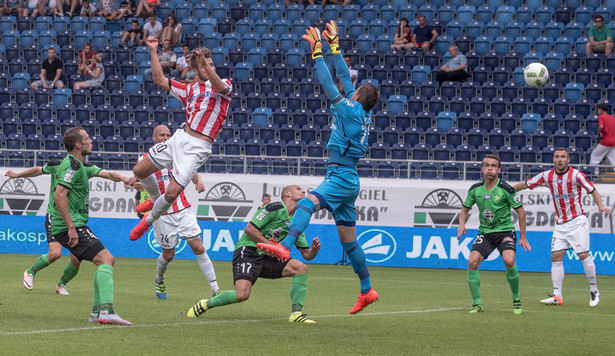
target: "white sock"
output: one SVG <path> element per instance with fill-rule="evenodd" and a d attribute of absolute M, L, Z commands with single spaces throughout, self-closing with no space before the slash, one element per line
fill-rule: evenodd
<path fill-rule="evenodd" d="M 158 199 L 159 195 L 160 197 L 160 192 L 157 180 L 156 179 L 154 174 L 152 174 L 143 179 L 138 180 L 142 183 L 142 184 L 144 188 L 147 192 L 149 194 L 150 198 L 153 202 Z"/>
<path fill-rule="evenodd" d="M 553 287 L 553 295 L 562 298 L 562 287 L 564 276 L 564 271 L 563 262 L 552 262 L 552 266 L 551 271 Z"/>
<path fill-rule="evenodd" d="M 159 196 L 154 202 L 153 208 L 148 216 L 147 215 L 146 221 L 148 225 L 152 225 L 160 216 L 166 212 L 173 203 L 174 202 L 168 202 L 165 198 L 165 196 Z"/>
<path fill-rule="evenodd" d="M 165 281 L 165 275 L 169 262 L 164 259 L 162 255 L 161 254 L 158 258 L 157 263 L 157 274 L 156 281 L 157 283 L 161 283 Z"/>
<path fill-rule="evenodd" d="M 215 272 L 213 265 L 206 252 L 200 255 L 196 255 L 197 261 L 201 270 L 208 280 L 211 288 L 212 294 L 215 294 L 219 289 Z"/>
<path fill-rule="evenodd" d="M 592 292 L 596 292 L 598 291 L 596 281 L 596 268 L 593 260 L 591 256 L 588 256 L 587 258 L 581 261 L 584 267 L 585 272 L 590 284 L 590 291 Z"/>

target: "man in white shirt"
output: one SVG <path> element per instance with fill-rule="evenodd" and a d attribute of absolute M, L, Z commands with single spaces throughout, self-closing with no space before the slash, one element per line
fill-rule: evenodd
<path fill-rule="evenodd" d="M 152 13 L 149 14 L 148 19 L 149 17 L 149 22 L 145 24 L 143 28 L 146 33 L 144 38 L 147 38 L 151 36 L 157 38 L 155 39 L 160 40 L 163 28 L 161 23 L 157 20 L 156 14 L 152 12 Z"/>

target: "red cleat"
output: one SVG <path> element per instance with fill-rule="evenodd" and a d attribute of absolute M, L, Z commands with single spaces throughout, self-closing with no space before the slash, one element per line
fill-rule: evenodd
<path fill-rule="evenodd" d="M 257 243 L 257 248 L 264 253 L 271 256 L 276 258 L 282 261 L 287 261 L 290 257 L 290 251 L 283 246 L 279 244 Z"/>
<path fill-rule="evenodd" d="M 378 300 L 379 296 L 377 292 L 372 288 L 370 288 L 370 290 L 366 293 L 360 293 L 360 294 L 356 303 L 354 307 L 350 310 L 350 314 L 355 314 L 361 311 L 371 304 Z"/>
<path fill-rule="evenodd" d="M 133 228 L 129 236 L 130 241 L 134 241 L 138 239 L 144 235 L 149 229 L 150 225 L 146 222 L 146 218 L 147 218 L 149 214 L 146 214 L 142 219 L 137 226 Z"/>
<path fill-rule="evenodd" d="M 154 204 L 153 203 L 151 200 L 148 200 L 144 202 L 137 205 L 136 208 L 136 212 L 139 213 L 145 213 L 151 211 L 151 208 L 152 210 Z"/>

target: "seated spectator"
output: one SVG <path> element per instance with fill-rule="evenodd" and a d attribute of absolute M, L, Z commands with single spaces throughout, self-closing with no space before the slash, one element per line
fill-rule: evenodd
<path fill-rule="evenodd" d="M 73 87 L 74 90 L 80 89 L 95 88 L 101 88 L 105 78 L 105 71 L 103 66 L 101 62 L 103 57 L 101 53 L 94 55 L 92 62 L 94 66 L 93 70 L 88 68 L 85 74 L 86 76 L 92 78 L 82 82 L 76 82 Z"/>
<path fill-rule="evenodd" d="M 144 32 L 144 42 L 148 37 L 152 36 L 159 40 L 160 40 L 161 34 L 163 29 L 162 25 L 158 20 L 157 22 L 157 17 L 155 13 L 154 14 L 153 12 L 149 14 L 149 19 L 148 23 L 145 24 L 143 28 Z"/>
<path fill-rule="evenodd" d="M 0 17 L 3 16 L 14 16 L 18 18 L 22 16 L 24 11 L 23 6 L 23 1 L 21 0 L 4 0 L 3 5 L 0 9 Z"/>
<path fill-rule="evenodd" d="M 441 71 L 437 73 L 436 80 L 441 84 L 446 81 L 464 81 L 468 77 L 467 68 L 467 60 L 464 55 L 459 53 L 457 46 L 451 45 L 449 48 L 449 52 L 451 57 L 444 65 L 440 67 Z"/>
<path fill-rule="evenodd" d="M 155 12 L 156 7 L 162 6 L 161 1 L 159 0 L 140 0 L 137 8 L 136 15 L 138 17 L 144 17 L 148 16 L 148 14 Z"/>
<path fill-rule="evenodd" d="M 604 53 L 607 58 L 613 51 L 614 46 L 613 44 L 612 31 L 609 25 L 604 23 L 604 19 L 602 15 L 596 15 L 594 18 L 595 25 L 590 28 L 589 33 L 589 41 L 586 45 L 586 54 L 591 54 L 597 52 Z"/>
<path fill-rule="evenodd" d="M 615 118 L 609 114 L 610 107 L 605 103 L 597 104 L 597 110 L 599 122 L 597 133 L 597 137 L 601 137 L 601 141 L 597 145 L 592 151 L 590 165 L 601 165 L 605 156 L 607 157 L 610 165 L 615 166 Z M 595 175 L 599 175 L 599 167 L 595 167 Z"/>
<path fill-rule="evenodd" d="M 92 44 L 88 43 L 83 46 L 82 51 L 78 55 L 78 59 L 79 63 L 78 66 L 78 70 L 77 74 L 84 75 L 90 70 L 94 70 L 94 65 L 92 59 L 95 53 L 92 49 Z"/>
<path fill-rule="evenodd" d="M 54 12 L 54 16 L 67 16 L 71 17 L 75 15 L 81 14 L 81 5 L 79 0 L 56 0 L 56 9 Z"/>
<path fill-rule="evenodd" d="M 357 82 L 358 70 L 352 68 L 351 65 L 351 58 L 349 55 L 345 55 L 344 58 L 350 72 L 352 84 L 356 89 Z M 336 76 L 335 80 L 335 84 L 338 89 L 341 93 L 345 93 L 342 84 L 337 76 Z"/>
<path fill-rule="evenodd" d="M 183 44 L 182 49 L 183 56 L 179 57 L 176 62 L 176 67 L 175 69 L 181 73 L 188 66 L 190 55 L 190 49 L 188 45 L 187 44 Z"/>
<path fill-rule="evenodd" d="M 23 16 L 30 16 L 35 19 L 40 15 L 40 16 L 44 16 L 46 13 L 46 8 L 47 0 L 28 0 L 27 3 L 27 7 L 23 9 Z"/>
<path fill-rule="evenodd" d="M 178 44 L 181 37 L 182 29 L 182 24 L 178 23 L 177 19 L 175 15 L 171 13 L 167 18 L 167 25 L 164 29 L 162 33 L 162 41 L 169 40 L 172 46 Z"/>
<path fill-rule="evenodd" d="M 108 20 L 113 20 L 115 19 L 114 14 L 115 12 L 113 6 L 113 1 L 111 0 L 100 0 L 99 9 L 99 13 L 98 11 L 97 16 L 101 16 L 106 18 Z"/>
<path fill-rule="evenodd" d="M 130 17 L 134 15 L 136 11 L 136 5 L 135 0 L 123 0 L 121 3 L 120 8 L 114 13 L 114 17 L 118 20 L 125 16 Z"/>
<path fill-rule="evenodd" d="M 96 16 L 97 12 L 97 10 L 94 4 L 89 2 L 89 0 L 82 0 L 81 5 L 81 10 L 80 15 L 83 16 L 88 17 L 88 19 L 92 19 L 92 17 Z"/>
<path fill-rule="evenodd" d="M 162 67 L 164 74 L 169 75 L 174 75 L 172 76 L 180 75 L 180 72 L 175 69 L 176 63 L 176 55 L 172 49 L 169 40 L 165 40 L 163 43 L 163 47 L 162 51 L 158 53 L 159 57 L 159 62 Z M 146 77 L 152 73 L 152 69 L 147 69 L 144 73 Z"/>
<path fill-rule="evenodd" d="M 408 49 L 416 48 L 421 49 L 425 52 L 430 50 L 435 42 L 438 36 L 438 32 L 431 25 L 427 24 L 426 17 L 422 15 L 418 19 L 419 25 L 414 28 L 412 35 L 412 41 L 408 47 Z"/>
<path fill-rule="evenodd" d="M 196 79 L 196 71 L 189 65 L 183 69 L 181 73 L 181 79 L 182 77 L 181 83 L 191 83 L 195 81 Z"/>
<path fill-rule="evenodd" d="M 56 57 L 56 51 L 54 47 L 49 47 L 47 51 L 48 55 L 48 59 L 43 61 L 41 68 L 40 80 L 39 80 L 31 84 L 32 88 L 36 90 L 40 87 L 47 88 L 64 88 L 64 83 L 60 80 L 63 70 L 63 64 L 61 60 Z"/>
<path fill-rule="evenodd" d="M 411 48 L 412 38 L 412 32 L 408 25 L 408 20 L 405 18 L 400 18 L 400 26 L 397 28 L 396 33 L 394 38 L 394 42 L 391 46 L 391 50 L 407 50 Z"/>
<path fill-rule="evenodd" d="M 137 19 L 133 19 L 131 23 L 131 29 L 125 32 L 122 37 L 121 45 L 125 47 L 136 47 L 142 45 L 145 38 L 144 35 L 144 30 L 139 26 L 139 22 Z"/>

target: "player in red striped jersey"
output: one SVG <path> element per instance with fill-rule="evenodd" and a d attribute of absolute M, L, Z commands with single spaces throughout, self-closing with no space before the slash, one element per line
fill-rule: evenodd
<path fill-rule="evenodd" d="M 179 238 L 184 239 L 190 247 L 195 255 L 200 268 L 208 280 L 213 295 L 219 292 L 215 271 L 213 265 L 206 252 L 200 237 L 202 232 L 193 213 L 189 209 L 191 205 L 182 190 L 179 196 L 162 216 L 154 222 L 154 237 L 162 249 L 162 254 L 158 257 L 157 266 L 157 275 L 155 281 L 155 291 L 158 299 L 166 299 L 165 273 L 169 263 L 174 259 L 175 249 L 179 242 Z M 157 182 L 159 195 L 164 195 L 171 180 L 169 170 L 165 168 L 153 173 Z M 166 142 L 171 136 L 168 127 L 160 125 L 154 129 L 152 138 L 155 144 Z M 206 189 L 198 173 L 193 176 L 192 181 L 195 185 L 197 191 L 201 193 Z M 143 189 L 143 185 L 136 181 L 134 185 L 137 190 Z M 149 155 L 147 153 L 138 159 L 142 160 Z"/>
<path fill-rule="evenodd" d="M 147 158 L 140 161 L 133 169 L 135 176 L 140 179 L 146 191 L 150 194 L 151 200 L 150 206 L 141 210 L 151 210 L 131 232 L 129 237 L 132 241 L 140 238 L 149 228 L 172 204 L 211 154 L 213 141 L 220 130 L 225 120 L 233 89 L 230 80 L 220 78 L 216 73 L 209 48 L 200 48 L 192 51 L 191 65 L 196 71 L 196 82 L 184 84 L 165 77 L 157 54 L 158 40 L 151 36 L 145 41 L 150 50 L 153 80 L 157 85 L 182 102 L 186 109 L 187 120 L 182 129 L 177 130 L 169 140 L 155 145 L 150 149 Z M 160 195 L 155 177 L 151 176 L 154 172 L 164 168 L 170 169 L 171 180 L 164 194 Z"/>
<path fill-rule="evenodd" d="M 603 205 L 600 195 L 584 173 L 569 166 L 570 158 L 566 148 L 560 147 L 555 150 L 553 159 L 555 167 L 550 170 L 542 172 L 527 181 L 519 183 L 514 186 L 515 190 L 519 191 L 527 188 L 531 189 L 543 185 L 547 186 L 551 191 L 557 218 L 551 246 L 551 256 L 552 266 L 551 271 L 553 286 L 553 296 L 540 301 L 544 304 L 563 305 L 562 288 L 564 276 L 563 258 L 566 250 L 573 249 L 581 261 L 590 284 L 590 307 L 596 306 L 599 302 L 599 293 L 596 283 L 596 271 L 594 262 L 589 253 L 590 247 L 590 242 L 588 218 L 583 208 L 581 197 L 583 190 L 592 196 L 600 213 L 609 214 L 610 210 Z"/>

